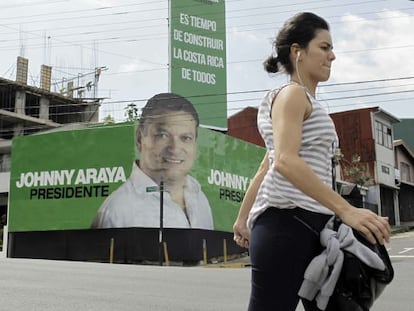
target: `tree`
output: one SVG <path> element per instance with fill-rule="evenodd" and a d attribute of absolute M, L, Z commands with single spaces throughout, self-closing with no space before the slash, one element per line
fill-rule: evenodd
<path fill-rule="evenodd" d="M 360 156 L 358 154 L 354 154 L 351 159 L 351 161 L 349 161 L 343 158 L 344 159 L 340 160 L 344 162 L 344 175 L 350 179 L 350 181 L 360 186 L 364 186 L 370 182 L 371 178 L 371 177 L 368 171 L 367 173 L 367 169 L 366 164 L 360 162 L 361 160 Z"/>
<path fill-rule="evenodd" d="M 103 120 L 104 124 L 111 124 L 115 123 L 115 121 L 112 115 L 110 115 L 110 114 L 106 116 Z"/>
<path fill-rule="evenodd" d="M 125 111 L 124 116 L 126 117 L 126 121 L 131 122 L 135 121 L 139 119 L 138 109 L 135 103 L 129 103 L 124 109 Z"/>

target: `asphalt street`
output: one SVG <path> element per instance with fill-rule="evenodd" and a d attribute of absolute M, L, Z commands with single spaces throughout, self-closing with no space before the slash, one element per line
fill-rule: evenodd
<path fill-rule="evenodd" d="M 0 311 L 11 311 L 115 311 L 141 310 L 146 311 L 174 310 L 187 311 L 236 311 L 246 310 L 249 291 L 250 267 L 224 268 L 219 265 L 206 267 L 168 267 L 78 262 L 0 258 Z M 394 236 L 389 246 L 389 250 L 395 270 L 395 279 L 375 304 L 372 310 L 379 311 L 414 311 L 414 232 L 409 232 Z M 299 305 L 298 311 L 304 309 Z"/>

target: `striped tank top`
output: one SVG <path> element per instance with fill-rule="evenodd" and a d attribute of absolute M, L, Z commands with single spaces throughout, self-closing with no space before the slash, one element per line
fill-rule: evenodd
<path fill-rule="evenodd" d="M 269 207 L 285 209 L 291 209 L 296 207 L 300 207 L 307 210 L 324 214 L 333 215 L 333 212 L 299 190 L 284 177 L 279 173 L 273 169 L 274 157 L 273 130 L 271 116 L 271 107 L 274 100 L 281 88 L 268 92 L 259 108 L 257 120 L 260 133 L 265 143 L 268 152 L 269 164 L 269 168 L 259 188 L 255 202 L 250 212 L 248 220 L 248 227 L 251 229 L 256 218 Z M 314 97 L 305 90 L 312 106 L 312 111 L 308 118 L 303 122 L 302 131 L 302 140 L 299 154 L 304 161 L 308 164 L 316 175 L 326 184 L 331 186 L 332 182 L 332 158 L 334 149 L 338 144 L 338 140 L 334 124 L 328 113 Z"/>

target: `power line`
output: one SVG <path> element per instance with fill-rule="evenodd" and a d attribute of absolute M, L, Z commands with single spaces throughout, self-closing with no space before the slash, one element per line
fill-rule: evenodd
<path fill-rule="evenodd" d="M 252 10 L 253 9 L 249 8 L 241 10 L 231 10 L 226 13 L 237 15 L 233 17 L 229 16 L 230 20 L 238 20 L 239 17 L 253 17 L 258 15 L 252 14 Z M 141 37 L 141 38 L 136 35 L 130 37 L 124 37 L 120 36 L 119 38 L 111 37 L 103 38 L 107 43 L 122 42 L 126 42 L 125 40 L 129 38 L 135 42 L 146 40 L 148 39 Z M 162 70 L 167 70 L 166 64 L 156 64 L 164 67 L 162 68 L 158 68 L 141 70 L 137 70 L 125 72 L 116 72 L 108 73 L 105 75 L 114 75 L 129 74 L 132 72 L 139 73 Z M 261 7 L 256 4 L 256 10 L 267 10 L 266 15 L 275 14 L 275 12 L 269 12 L 273 9 L 287 8 L 292 7 L 287 5 L 274 5 L 265 7 L 263 6 Z M 370 51 L 375 51 L 381 49 L 386 49 L 397 48 L 401 49 L 405 48 L 409 48 L 413 47 L 409 45 L 405 46 L 401 46 L 395 47 L 390 47 L 374 48 L 366 50 L 352 51 L 346 51 L 342 52 L 343 53 L 352 53 Z M 133 56 L 123 55 L 120 53 L 107 53 L 107 54 L 116 56 L 121 57 L 126 57 L 132 59 L 137 58 Z M 375 1 L 365 1 L 367 2 L 349 3 L 343 6 L 367 4 Z M 238 62 L 235 61 L 226 63 L 229 65 L 244 62 L 249 62 L 247 61 L 242 61 Z M 307 1 L 306 4 L 324 2 L 322 1 Z M 315 6 L 316 9 L 331 7 L 332 6 Z M 66 41 L 67 45 L 76 45 L 74 42 Z M 162 18 L 151 19 L 151 20 L 156 21 L 166 20 Z M 265 28 L 262 29 L 270 29 L 274 30 L 277 28 L 274 26 Z M 304 4 L 304 2 L 298 2 L 290 5 L 295 5 Z M 243 13 L 245 12 L 249 13 L 242 16 L 237 13 Z M 169 36 L 162 36 L 156 39 L 163 39 Z M 159 3 L 159 1 L 150 1 L 152 4 Z M 92 23 L 88 26 L 93 27 L 97 24 Z M 278 10 L 278 11 L 289 12 L 293 12 L 293 10 L 289 11 Z M 99 50 L 99 52 L 105 53 L 107 52 L 103 50 Z M 340 5 L 336 5 L 336 7 L 342 7 L 342 2 Z M 108 10 L 111 8 L 102 8 L 102 10 Z M 257 92 L 263 92 L 266 90 L 257 90 Z M 257 29 L 252 30 L 248 29 L 247 31 L 256 31 Z M 58 11 L 51 16 L 55 14 L 59 16 Z M 384 18 L 378 18 L 381 20 L 387 20 Z M 244 27 L 245 23 L 243 23 L 240 27 Z M 98 17 L 102 15 L 98 15 L 96 16 L 90 16 L 93 17 Z M 144 24 L 149 22 L 144 20 Z M 279 21 L 274 21 L 273 25 Z M 342 51 L 338 51 L 335 53 L 341 53 Z M 153 12 L 157 12 L 155 8 Z M 259 60 L 257 60 L 251 60 L 255 62 Z M 395 17 L 387 17 L 390 18 L 397 18 Z M 72 33 L 67 34 L 72 36 Z M 103 18 L 107 17 L 106 14 Z M 86 42 L 84 41 L 77 41 L 80 42 Z M 76 11 L 82 11 L 81 9 Z M 117 16 L 115 14 L 111 16 Z M 138 26 L 137 29 L 141 29 Z M 79 43 L 78 46 L 82 46 Z M 320 87 L 326 87 L 321 85 Z M 233 93 L 227 93 L 230 95 Z M 239 94 L 245 94 L 244 92 Z M 106 24 L 111 24 L 110 22 Z M 101 31 L 104 33 L 106 31 Z M 251 92 L 255 92 L 254 90 Z"/>
<path fill-rule="evenodd" d="M 385 102 L 392 102 L 404 100 L 411 100 L 414 98 L 410 97 L 411 98 L 398 98 L 386 100 L 371 102 L 364 102 L 363 105 L 365 107 L 368 105 L 373 104 L 378 107 L 378 103 Z M 86 114 L 86 113 L 90 114 L 90 112 L 87 111 L 83 112 L 68 112 L 52 113 L 49 115 L 53 116 L 76 115 Z M 38 130 L 50 128 L 42 125 L 37 126 L 32 126 L 24 127 L 25 130 Z M 341 107 L 360 106 L 362 103 L 352 103 L 348 104 L 335 105 L 335 108 Z M 249 98 L 251 99 L 234 100 L 229 102 L 242 102 L 247 100 L 249 101 L 253 100 L 259 102 L 260 98 Z M 234 107 L 227 110 L 229 111 L 237 111 L 242 109 L 246 107 Z M 218 117 L 217 116 L 211 115 L 203 120 L 207 121 Z M 116 112 L 125 111 L 125 107 L 122 109 L 112 110 L 112 113 Z M 144 102 L 148 99 L 140 99 L 139 100 L 135 100 L 132 102 Z M 0 132 L 6 133 L 11 131 L 9 129 L 2 129 Z M 54 105 L 53 107 L 55 108 L 64 106 L 67 107 L 67 105 Z M 360 97 L 364 97 L 364 95 L 359 96 L 355 96 L 354 98 Z M 400 93 L 402 92 L 391 92 L 394 94 Z M 34 105 L 29 108 L 36 108 Z M 372 81 L 364 81 L 369 83 Z M 414 89 L 410 91 L 414 93 Z M 90 123 L 89 121 L 84 123 Z M 63 127 L 66 124 L 62 124 Z M 142 109 L 141 107 L 137 109 Z"/>
<path fill-rule="evenodd" d="M 133 30 L 149 28 L 149 27 L 153 28 L 155 25 L 149 26 L 145 25 L 145 26 L 130 27 L 126 28 L 116 29 L 114 30 L 112 26 L 111 29 L 103 30 L 90 31 L 81 33 L 77 32 L 62 34 L 59 37 L 75 36 L 91 34 L 119 31 L 128 30 Z M 152 21 L 157 21 L 157 26 L 161 26 L 158 21 L 165 21 L 165 18 L 158 18 L 154 19 L 150 19 L 135 21 L 132 22 L 137 23 Z M 271 27 L 262 28 L 258 29 L 257 28 L 244 30 L 245 31 L 253 31 L 275 29 L 275 22 L 271 22 Z M 96 26 L 96 24 L 90 24 L 86 25 L 69 27 L 72 29 L 78 27 L 83 27 L 83 28 L 87 27 Z M 401 18 L 401 16 L 394 16 L 392 17 L 382 17 L 377 19 L 385 20 L 386 19 Z M 156 36 L 167 37 L 159 33 L 155 33 L 150 36 Z M 147 34 L 141 39 L 136 39 L 136 41 L 143 40 L 147 40 L 148 35 Z M 10 39 L 8 40 L 3 40 L 3 42 L 19 40 L 17 39 Z M 111 39 L 111 38 L 102 38 L 98 40 L 105 40 L 107 41 Z M 31 30 L 30 33 L 33 33 L 41 30 Z M 253 26 L 251 25 L 242 25 L 238 27 Z M 405 10 L 413 10 L 414 8 L 405 8 Z M 369 14 L 379 13 L 382 11 L 372 12 Z M 114 39 L 120 39 L 123 38 L 119 36 Z M 125 20 L 124 22 L 118 23 L 119 24 L 125 24 Z M 105 24 L 97 24 L 100 25 L 108 25 L 107 23 Z M 2 25 L 5 27 L 11 28 L 12 27 Z M 259 24 L 259 25 L 263 26 L 263 23 Z"/>
<path fill-rule="evenodd" d="M 3 3 L 0 7 L 0 10 L 4 10 L 16 8 L 21 8 L 31 6 L 36 6 L 44 4 L 48 5 L 56 3 L 64 2 L 68 2 L 68 0 L 59 0 L 51 1 L 48 0 L 44 1 L 38 1 L 34 2 L 32 1 L 29 3 L 25 3 L 13 4 L 3 5 Z"/>
<path fill-rule="evenodd" d="M 105 40 L 108 42 L 112 42 L 110 43 L 122 41 L 123 40 L 119 37 L 114 37 L 116 38 L 109 38 L 103 39 L 101 40 Z M 65 45 L 67 44 L 70 45 L 74 45 L 74 43 L 72 42 L 66 42 Z M 141 41 L 135 37 L 134 36 L 134 41 Z M 142 38 L 141 40 L 146 40 L 151 39 L 149 38 Z M 118 54 L 112 53 L 112 55 L 120 56 L 122 56 Z M 351 5 L 356 3 L 349 3 L 345 5 Z M 365 3 L 369 3 L 373 1 L 365 1 L 367 2 L 362 2 Z M 149 2 L 147 3 L 152 3 L 156 1 L 151 1 L 153 2 Z M 389 48 L 396 48 L 394 47 L 386 47 Z M 105 53 L 107 53 L 104 51 L 99 51 Z M 274 7 L 278 7 L 276 6 L 271 6 Z M 357 4 L 361 4 L 360 2 Z M 300 4 L 302 3 L 298 3 L 296 4 Z M 41 47 L 40 45 L 37 47 Z M 352 51 L 350 52 L 354 52 L 356 51 Z M 123 56 L 125 56 L 126 55 L 121 55 Z M 165 38 L 167 37 L 166 35 Z M 79 45 L 79 40 L 78 43 Z M 317 0 L 316 2 L 318 2 Z M 78 9 L 77 11 L 79 11 Z M 237 11 L 236 9 L 235 11 Z M 401 48 L 403 48 L 402 46 Z M 273 30 L 273 27 L 272 28 Z M 230 63 L 231 65 L 231 62 Z"/>
<path fill-rule="evenodd" d="M 394 81 L 407 80 L 414 79 L 414 76 L 410 76 L 406 77 L 401 77 L 393 78 L 379 79 L 359 81 L 349 82 L 343 82 L 320 85 L 319 88 L 331 87 L 338 86 L 350 85 L 355 84 L 365 84 L 370 83 L 387 82 Z M 193 96 L 188 97 L 189 99 L 197 97 L 215 96 L 224 95 L 236 95 L 256 93 L 264 93 L 270 90 L 268 89 L 258 89 L 256 90 L 251 90 L 239 91 L 227 92 L 224 94 L 207 94 L 209 95 L 204 94 Z M 144 101 L 147 99 L 127 99 L 129 100 L 114 101 L 104 102 L 110 104 L 117 103 L 136 102 Z M 358 91 L 358 89 L 354 89 L 353 91 Z"/>
<path fill-rule="evenodd" d="M 364 94 L 360 94 L 353 96 L 344 96 L 333 98 L 323 98 L 324 101 L 351 99 L 367 97 L 378 96 L 391 95 L 409 93 L 414 93 L 414 88 L 409 90 L 404 90 L 389 92 L 376 93 Z M 196 98 L 207 98 L 215 96 L 226 95 L 226 96 L 233 95 L 247 94 L 260 93 L 264 93 L 270 90 L 266 89 L 262 89 L 258 90 L 252 90 L 242 91 L 228 92 L 224 94 L 215 94 L 188 96 L 187 97 L 190 101 Z M 355 85 L 360 84 L 364 84 L 376 82 L 396 81 L 410 79 L 414 79 L 414 77 L 403 77 L 399 78 L 395 78 L 375 80 L 371 80 L 350 82 L 330 84 L 324 86 L 326 87 L 341 86 L 353 84 Z M 145 102 L 149 99 L 145 98 L 135 98 L 131 99 L 112 101 L 105 101 L 101 103 L 101 105 L 120 104 L 135 102 Z M 262 98 L 259 97 L 255 98 L 233 99 L 227 101 L 228 103 L 249 101 L 254 100 L 259 100 Z M 364 90 L 374 90 L 380 87 L 371 87 L 373 88 L 361 89 L 353 89 L 353 92 L 358 92 Z M 391 86 L 384 86 L 380 89 L 395 87 L 400 87 L 408 85 L 395 85 Z M 52 107 L 67 107 L 67 104 L 61 104 L 59 105 L 55 105 Z M 33 105 L 29 108 L 39 108 L 41 105 Z M 74 104 L 74 106 L 83 105 L 82 102 L 78 104 Z M 331 93 L 344 92 L 346 91 L 334 91 Z M 208 105 L 209 103 L 208 101 L 204 104 Z M 347 89 L 346 92 L 350 92 Z M 203 103 L 199 104 L 203 106 Z"/>

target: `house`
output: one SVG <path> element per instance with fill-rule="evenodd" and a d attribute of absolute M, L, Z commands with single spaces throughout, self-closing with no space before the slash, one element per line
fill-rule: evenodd
<path fill-rule="evenodd" d="M 399 208 L 400 218 L 401 222 L 410 222 L 414 221 L 414 154 L 402 139 L 394 141 L 395 159 L 395 163 L 397 171 L 396 182 L 400 189 L 399 192 Z"/>
<path fill-rule="evenodd" d="M 341 179 L 354 183 L 358 180 L 357 184 L 367 189 L 361 193 L 368 207 L 380 215 L 389 217 L 390 225 L 398 225 L 400 221 L 398 205 L 398 197 L 399 189 L 395 183 L 396 178 L 394 149 L 393 140 L 393 125 L 399 122 L 399 119 L 378 107 L 371 107 L 335 113 L 330 114 L 335 124 L 339 139 L 343 158 L 341 165 Z M 347 168 L 354 166 L 358 165 L 360 169 L 356 171 L 360 176 L 353 176 L 347 173 Z M 356 157 L 359 161 L 354 161 Z"/>
<path fill-rule="evenodd" d="M 346 199 L 356 206 L 368 208 L 381 215 L 388 216 L 392 225 L 398 225 L 400 221 L 399 208 L 399 187 L 395 184 L 396 173 L 395 166 L 393 126 L 399 123 L 399 119 L 378 107 L 372 107 L 334 113 L 330 114 L 335 124 L 340 142 L 340 146 L 343 157 L 337 177 L 341 193 Z M 258 109 L 249 107 L 228 118 L 228 135 L 235 137 L 263 146 L 263 142 L 257 131 L 256 121 Z M 348 175 L 350 171 L 355 173 Z"/>
<path fill-rule="evenodd" d="M 233 115 L 228 118 L 228 128 L 227 135 L 255 144 L 259 146 L 265 147 L 264 142 L 258 130 L 257 125 L 257 119 L 258 109 L 253 107 L 248 107 L 244 109 Z"/>

